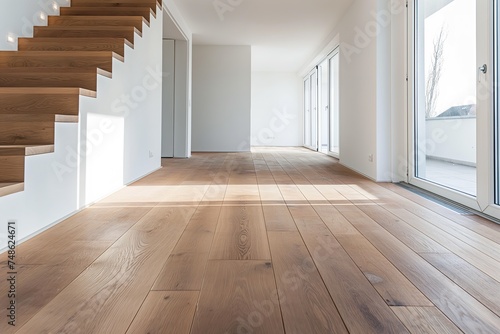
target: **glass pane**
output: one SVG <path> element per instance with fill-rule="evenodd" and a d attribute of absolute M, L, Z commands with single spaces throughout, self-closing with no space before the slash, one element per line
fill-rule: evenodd
<path fill-rule="evenodd" d="M 500 205 L 500 5 L 496 1 L 494 11 L 495 11 L 494 42 L 494 57 L 495 79 L 495 91 L 494 95 L 495 99 L 494 108 L 495 125 L 494 153 L 495 167 L 494 171 L 495 193 L 495 204 Z"/>
<path fill-rule="evenodd" d="M 339 154 L 339 105 L 338 101 L 339 91 L 339 54 L 337 53 L 330 60 L 330 123 L 330 151 L 335 154 Z"/>
<path fill-rule="evenodd" d="M 318 85 L 317 74 L 315 71 L 311 76 L 311 133 L 311 148 L 317 149 L 318 136 L 317 133 L 318 127 L 317 129 L 318 123 Z"/>
<path fill-rule="evenodd" d="M 310 106 L 311 108 L 310 89 L 310 80 L 308 77 L 304 82 L 304 145 L 307 146 L 311 146 L 311 122 L 310 124 L 311 117 Z"/>
<path fill-rule="evenodd" d="M 425 0 L 417 2 L 416 56 L 417 92 L 415 129 L 416 133 L 416 177 L 421 178 L 472 195 L 476 195 L 476 78 L 477 74 L 476 59 L 476 1 L 468 0 Z"/>
<path fill-rule="evenodd" d="M 326 60 L 319 66 L 320 84 L 320 106 L 319 110 L 320 114 L 320 144 L 319 151 L 323 153 L 328 153 L 329 151 L 329 107 L 329 72 L 328 68 L 329 64 L 328 60 Z"/>

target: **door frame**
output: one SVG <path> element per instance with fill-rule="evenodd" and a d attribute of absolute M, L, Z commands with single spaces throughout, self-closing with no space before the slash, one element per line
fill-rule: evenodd
<path fill-rule="evenodd" d="M 494 183 L 495 179 L 494 144 L 494 125 L 493 77 L 494 71 L 490 70 L 481 81 L 481 86 L 478 85 L 476 126 L 477 152 L 477 195 L 473 196 L 435 183 L 427 180 L 416 177 L 416 156 L 417 152 L 416 139 L 416 117 L 417 90 L 416 83 L 417 67 L 416 60 L 417 40 L 416 35 L 417 31 L 416 18 L 417 0 L 409 0 L 407 14 L 407 44 L 408 56 L 407 71 L 408 79 L 407 92 L 408 126 L 407 134 L 408 142 L 408 171 L 407 182 L 476 210 L 495 217 L 500 218 L 500 206 L 495 205 L 495 190 Z M 494 12 L 494 0 L 477 0 L 477 22 L 483 22 L 487 16 L 486 24 L 478 24 L 476 33 L 478 37 L 477 42 L 477 52 L 476 67 L 487 64 L 490 69 L 494 69 L 493 36 L 495 24 L 493 14 Z"/>

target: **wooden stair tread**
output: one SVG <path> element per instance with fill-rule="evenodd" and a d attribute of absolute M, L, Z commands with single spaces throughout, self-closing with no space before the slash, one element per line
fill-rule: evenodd
<path fill-rule="evenodd" d="M 23 75 L 27 77 L 32 76 L 46 75 L 48 78 L 51 74 L 58 75 L 85 74 L 99 74 L 110 78 L 112 77 L 112 73 L 103 69 L 94 67 L 55 67 L 51 68 L 47 67 L 34 67 L 30 68 L 22 67 L 12 67 L 2 68 L 0 67 L 0 81 L 1 83 L 2 76 L 7 74 L 19 76 Z"/>
<path fill-rule="evenodd" d="M 96 92 L 89 90 L 81 88 L 67 87 L 39 87 L 35 88 L 29 87 L 0 87 L 0 95 L 13 95 L 18 94 L 23 95 L 27 94 L 44 95 L 49 94 L 54 95 L 58 94 L 63 95 L 69 95 L 74 94 L 89 97 L 96 97 Z"/>
<path fill-rule="evenodd" d="M 0 183 L 0 197 L 6 196 L 12 194 L 19 192 L 22 192 L 24 189 L 24 182 L 16 182 L 14 183 Z"/>
<path fill-rule="evenodd" d="M 86 25 L 105 26 L 133 26 L 142 32 L 143 23 L 150 27 L 150 23 L 144 17 L 139 15 L 135 16 L 105 16 L 101 15 L 97 16 L 96 15 L 92 16 L 72 15 L 67 15 L 63 16 L 48 16 L 48 26 L 82 26 Z"/>
<path fill-rule="evenodd" d="M 134 7 L 145 7 L 147 6 L 156 13 L 157 7 L 161 8 L 162 7 L 161 3 L 155 0 L 144 1 L 130 0 L 128 1 L 120 0 L 102 1 L 96 0 L 72 0 L 71 3 L 72 8 L 85 7 L 106 7 L 111 8 Z"/>
<path fill-rule="evenodd" d="M 135 34 L 142 38 L 142 33 L 136 28 L 132 26 L 93 26 L 89 27 L 85 26 L 38 26 L 34 28 L 34 36 L 37 37 L 123 37 L 133 43 Z"/>
<path fill-rule="evenodd" d="M 9 68 L 28 68 L 32 69 L 37 68 L 49 68 L 51 69 L 65 67 L 69 68 L 94 67 L 100 68 L 108 72 L 112 72 L 113 58 L 124 62 L 124 57 L 111 51 L 26 51 L 0 51 L 0 69 Z"/>
<path fill-rule="evenodd" d="M 54 152 L 54 145 L 0 145 L 0 156 L 11 156 L 20 155 L 25 156 L 36 155 Z"/>
<path fill-rule="evenodd" d="M 33 38 L 18 38 L 18 49 L 21 51 L 33 52 L 34 51 L 112 51 L 124 57 L 125 44 L 126 45 L 132 48 L 134 47 L 133 43 L 124 38 L 114 37 L 61 37 L 37 37 Z"/>
<path fill-rule="evenodd" d="M 140 6 L 145 4 L 149 4 L 151 3 L 161 5 L 163 1 L 159 0 L 72 0 L 71 3 L 72 6 L 77 6 L 83 3 L 113 5 L 125 5 L 136 6 L 134 5 Z"/>
<path fill-rule="evenodd" d="M 43 56 L 61 58 L 68 57 L 70 58 L 75 57 L 90 58 L 111 57 L 123 61 L 124 57 L 117 53 L 110 51 L 0 51 L 0 58 L 11 57 L 17 58 L 32 57 L 45 57 Z"/>
<path fill-rule="evenodd" d="M 0 87 L 31 87 L 35 88 L 42 87 L 68 87 L 83 88 L 94 91 L 97 91 L 97 74 L 106 74 L 110 77 L 111 75 L 107 73 L 100 73 L 99 69 L 91 71 L 82 71 L 86 69 L 75 68 L 79 71 L 48 71 L 45 69 L 40 69 L 43 71 L 30 71 L 32 72 L 7 69 L 0 69 Z"/>
<path fill-rule="evenodd" d="M 0 114 L 0 122 L 52 122 L 71 123 L 78 122 L 79 117 L 76 115 L 59 114 L 55 113 L 51 114 L 27 114 L 22 113 L 18 114 Z"/>
<path fill-rule="evenodd" d="M 121 16 L 129 16 L 142 15 L 148 22 L 151 16 L 156 18 L 155 12 L 149 7 L 96 7 L 94 6 L 90 7 L 60 7 L 60 16 L 73 15 L 80 15 L 89 16 L 87 15 L 106 16 L 114 15 Z"/>

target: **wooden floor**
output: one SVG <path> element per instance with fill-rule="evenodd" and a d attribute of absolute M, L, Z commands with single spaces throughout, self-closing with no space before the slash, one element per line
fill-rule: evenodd
<path fill-rule="evenodd" d="M 196 334 L 283 333 L 500 333 L 500 226 L 476 216 L 461 215 L 395 185 L 374 183 L 342 167 L 332 158 L 303 149 L 257 149 L 251 154 L 195 154 L 191 160 L 164 160 L 164 168 L 124 189 L 23 244 L 18 249 L 19 276 L 17 302 L 17 327 L 6 325 L 7 283 L 3 277 L 0 283 L 0 333 L 192 333 Z M 6 254 L 2 254 L 2 271 L 7 272 L 5 265 Z"/>

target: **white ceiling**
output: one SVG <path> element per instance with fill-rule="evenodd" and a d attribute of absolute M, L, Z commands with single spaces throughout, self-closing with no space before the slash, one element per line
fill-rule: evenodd
<path fill-rule="evenodd" d="M 172 0 L 179 9 L 192 31 L 194 44 L 215 45 L 252 45 L 252 71 L 298 71 L 306 62 L 312 58 L 333 30 L 338 20 L 353 0 Z M 216 8 L 216 4 L 219 9 L 219 14 Z"/>

